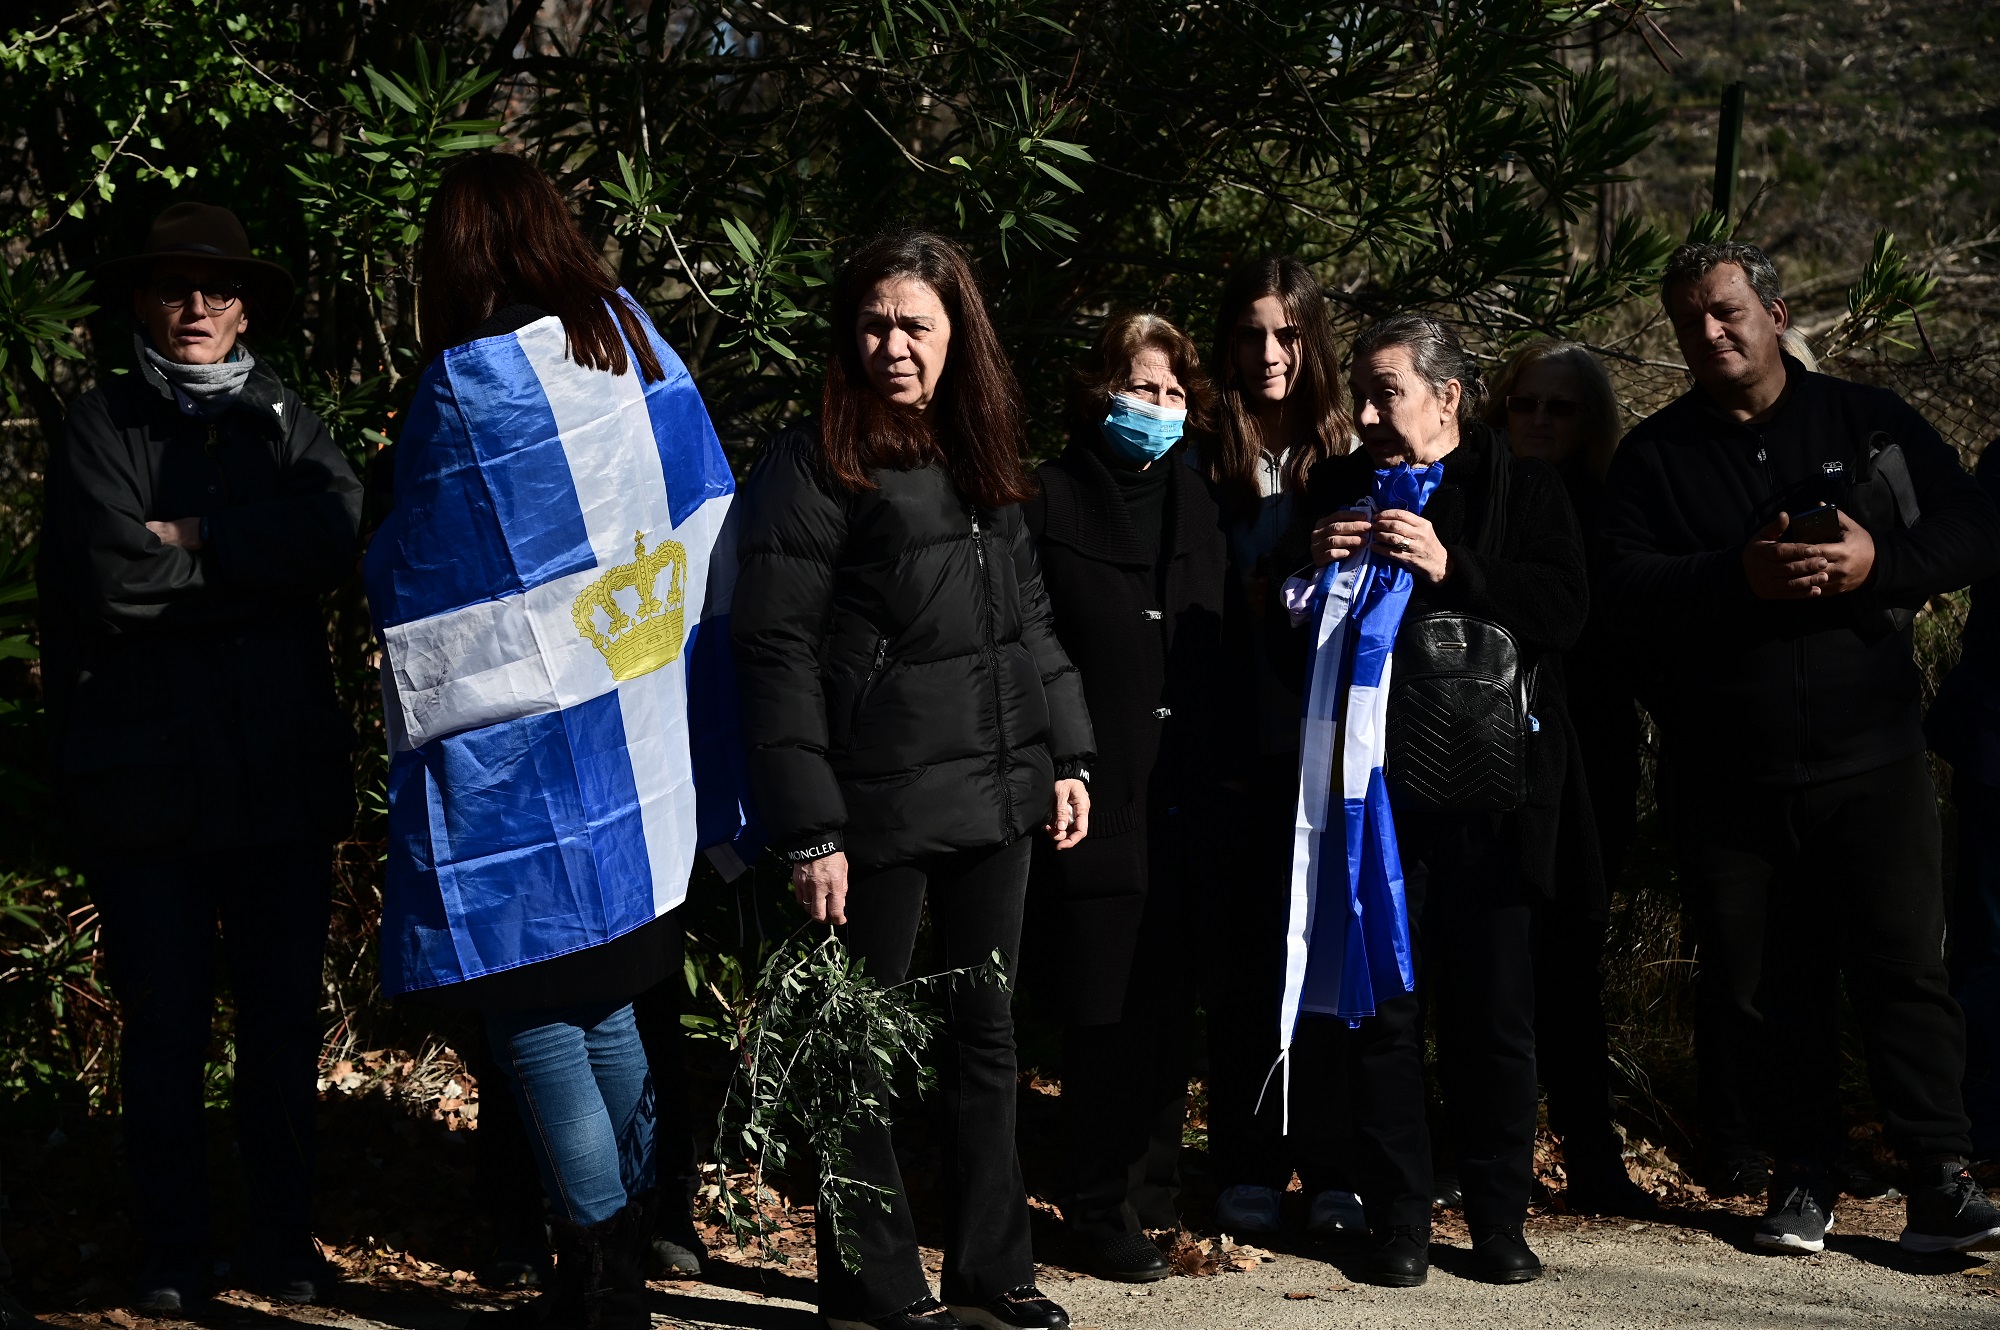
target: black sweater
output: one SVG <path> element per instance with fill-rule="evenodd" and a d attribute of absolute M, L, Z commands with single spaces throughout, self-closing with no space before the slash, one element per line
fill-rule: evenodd
<path fill-rule="evenodd" d="M 1935 430 L 1894 393 L 1806 371 L 1787 357 L 1788 395 L 1771 419 L 1756 425 L 1734 422 L 1695 388 L 1639 425 L 1623 441 L 1607 479 L 1600 530 L 1608 561 L 1598 589 L 1607 620 L 1621 627 L 1658 675 L 1655 711 L 1671 759 L 1697 772 L 1767 783 L 1803 784 L 1867 771 L 1922 751 L 1918 676 L 1908 632 L 1885 627 L 1884 607 L 1910 607 L 2000 569 L 2000 517 Z M 1885 432 L 1902 446 L 1922 515 L 1912 529 L 1872 530 L 1876 559 L 1868 583 L 1853 593 L 1801 601 L 1762 600 L 1752 595 L 1742 565 L 1743 546 L 1780 511 L 1793 512 L 1845 497 L 1823 466 L 1838 462 L 1852 475 L 1875 431 Z"/>

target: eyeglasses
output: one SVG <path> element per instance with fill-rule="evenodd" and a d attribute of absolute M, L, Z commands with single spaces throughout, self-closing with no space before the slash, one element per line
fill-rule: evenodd
<path fill-rule="evenodd" d="M 1524 395 L 1508 395 L 1504 401 L 1509 414 L 1532 415 L 1540 408 L 1546 408 L 1548 415 L 1555 419 L 1564 419 L 1574 416 L 1579 408 L 1579 403 L 1572 399 L 1553 397 L 1546 398 Z"/>
<path fill-rule="evenodd" d="M 198 290 L 207 309 L 213 313 L 229 310 L 241 297 L 241 289 L 236 283 L 218 279 L 207 279 L 198 283 L 184 279 L 167 278 L 154 281 L 151 290 L 162 307 L 178 309 L 188 304 Z"/>

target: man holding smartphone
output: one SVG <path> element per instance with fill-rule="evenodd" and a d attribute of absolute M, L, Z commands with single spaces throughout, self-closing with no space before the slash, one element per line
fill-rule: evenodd
<path fill-rule="evenodd" d="M 1924 747 L 1909 623 L 1926 600 L 2000 569 L 2000 516 L 1934 429 L 1893 393 L 1810 372 L 1779 347 L 1789 318 L 1770 259 L 1750 245 L 1686 244 L 1669 259 L 1661 294 L 1695 386 L 1627 434 L 1608 475 L 1600 531 L 1610 561 L 1597 591 L 1607 615 L 1657 667 L 1660 683 L 1648 702 L 1663 736 L 1663 797 L 1700 944 L 1698 1050 L 1709 1150 L 1740 1177 L 1754 1149 L 1768 1147 L 1776 1165 L 1756 1242 L 1774 1251 L 1821 1251 L 1839 1188 L 1833 1171 L 1845 1138 L 1838 1095 L 1841 982 L 1858 1019 L 1887 1136 L 1909 1170 L 1905 1248 L 1930 1252 L 2000 1249 L 2000 1214 L 1965 1170 L 1969 1127 L 1959 1088 L 1965 1057 L 1964 1020 L 1946 985 L 1939 818 Z"/>

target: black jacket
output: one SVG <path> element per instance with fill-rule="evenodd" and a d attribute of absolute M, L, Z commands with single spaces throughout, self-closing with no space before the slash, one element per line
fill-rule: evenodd
<path fill-rule="evenodd" d="M 86 861 L 111 862 L 290 841 L 334 842 L 352 821 L 351 731 L 336 702 L 321 596 L 354 571 L 361 490 L 325 427 L 260 360 L 234 404 L 211 423 L 181 413 L 165 380 L 142 358 L 138 369 L 87 394 L 72 407 L 48 468 L 39 581 L 45 680 L 59 790 L 77 855 Z M 204 547 L 197 552 L 161 543 L 144 522 L 204 518 Z"/>
<path fill-rule="evenodd" d="M 1044 823 L 1057 770 L 1070 775 L 1092 755 L 1093 741 L 1079 677 L 1056 639 L 1037 561 L 1018 507 L 978 510 L 960 495 L 942 466 L 873 470 L 877 490 L 850 493 L 824 473 L 815 426 L 787 430 L 767 446 L 742 487 L 739 573 L 731 612 L 752 785 L 775 851 L 793 859 L 843 848 L 858 868 L 880 867 L 939 852 L 1007 843 Z"/>
<path fill-rule="evenodd" d="M 1598 589 L 1607 619 L 1628 631 L 1659 672 L 1658 698 L 1648 697 L 1672 760 L 1688 770 L 1765 783 L 1808 783 L 1864 772 L 1921 752 L 1920 685 L 1909 634 L 1882 627 L 1884 606 L 1910 607 L 2000 569 L 2000 519 L 1944 441 L 1912 408 L 1888 391 L 1806 371 L 1787 357 L 1788 395 L 1772 419 L 1754 426 L 1731 420 L 1694 389 L 1638 425 L 1622 442 L 1607 479 L 1601 530 L 1609 562 Z M 1776 513 L 1846 500 L 1840 483 L 1825 476 L 1826 463 L 1855 472 L 1869 437 L 1878 430 L 1901 443 L 1922 514 L 1913 529 L 1871 530 L 1877 552 L 1869 582 L 1853 593 L 1801 601 L 1769 601 L 1752 596 L 1741 562 L 1743 547 Z"/>
<path fill-rule="evenodd" d="M 1501 437 L 1477 423 L 1466 427 L 1460 446 L 1443 459 L 1444 475 L 1422 512 L 1447 548 L 1451 573 L 1439 586 L 1417 578 L 1404 623 L 1430 611 L 1448 610 L 1481 617 L 1507 628 L 1521 648 L 1523 669 L 1540 669 L 1532 710 L 1541 727 L 1530 739 L 1528 802 L 1514 813 L 1504 814 L 1503 842 L 1518 847 L 1520 872 L 1534 892 L 1595 915 L 1605 909 L 1603 872 L 1577 740 L 1568 716 L 1562 657 L 1583 630 L 1588 610 L 1588 581 L 1583 546 L 1564 486 L 1554 469 L 1539 460 L 1513 458 Z M 1304 563 L 1310 527 L 1322 516 L 1353 506 L 1373 484 L 1373 464 L 1364 450 L 1319 463 L 1309 475 L 1304 519 L 1295 526 L 1290 552 Z M 1474 548 L 1483 530 L 1491 467 L 1497 463 L 1511 468 L 1505 535 L 1497 553 L 1487 557 Z M 1309 633 L 1293 628 L 1285 658 L 1300 683 Z M 1286 621 L 1282 609 L 1266 616 L 1272 624 Z"/>
<path fill-rule="evenodd" d="M 1244 774 L 1254 735 L 1238 581 L 1231 576 L 1218 503 L 1209 483 L 1185 463 L 1180 448 L 1154 464 L 1167 468 L 1162 563 L 1147 559 L 1117 483 L 1094 445 L 1073 440 L 1061 457 L 1039 469 L 1041 493 L 1025 506 L 1026 522 L 1036 541 L 1057 637 L 1078 669 L 1095 736 L 1090 834 L 1075 848 L 1039 851 L 1030 891 L 1038 985 L 1062 1020 L 1098 1025 L 1121 1020 L 1144 915 L 1176 911 L 1191 877 L 1191 850 L 1219 783 Z"/>
<path fill-rule="evenodd" d="M 1963 633 L 1961 658 L 1943 683 L 1925 724 L 1932 748 L 1952 765 L 1955 777 L 1990 786 L 2000 786 L 2000 573 L 1988 575 L 1971 588 L 1971 612 Z M 1974 477 L 1989 496 L 2000 508 L 2000 448 L 1990 442 L 1980 455 Z"/>

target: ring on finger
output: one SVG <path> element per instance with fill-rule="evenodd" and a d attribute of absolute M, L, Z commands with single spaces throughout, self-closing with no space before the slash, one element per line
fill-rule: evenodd
<path fill-rule="evenodd" d="M 1411 548 L 1411 543 L 1409 539 L 1405 537 L 1398 536 L 1394 538 L 1394 547 L 1398 553 L 1407 553 Z"/>

